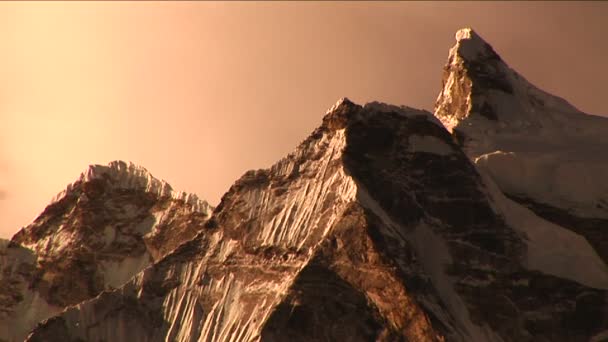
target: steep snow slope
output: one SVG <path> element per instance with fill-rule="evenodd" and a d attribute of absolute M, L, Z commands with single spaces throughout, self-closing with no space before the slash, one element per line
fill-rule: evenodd
<path fill-rule="evenodd" d="M 527 206 L 541 216 L 585 236 L 608 262 L 608 235 L 605 231 L 608 226 L 608 183 L 605 179 L 608 172 L 608 119 L 583 113 L 562 99 L 540 90 L 506 65 L 490 45 L 471 29 L 462 29 L 456 33 L 456 44 L 450 51 L 444 74 L 443 88 L 437 99 L 435 114 L 453 134 L 476 165 L 487 173 L 509 197 Z"/>
<path fill-rule="evenodd" d="M 116 160 L 107 166 L 97 165 L 90 166 L 77 181 L 71 184 L 54 199 L 34 222 L 17 233 L 10 242 L 3 242 L 0 248 L 0 299 L 2 309 L 0 313 L 0 340 L 22 341 L 28 332 L 40 321 L 57 313 L 66 307 L 96 296 L 101 291 L 119 287 L 152 262 L 159 259 L 183 242 L 192 238 L 211 212 L 209 205 L 192 195 L 174 192 L 168 184 L 153 177 L 143 168 Z"/>
<path fill-rule="evenodd" d="M 36 328 L 29 337 L 29 341 L 162 341 L 370 341 L 441 341 L 584 341 L 608 329 L 607 295 L 608 273 L 606 266 L 584 239 L 549 223 L 504 197 L 491 183 L 486 186 L 482 177 L 444 128 L 429 112 L 377 103 L 359 106 L 342 99 L 326 114 L 321 125 L 294 152 L 266 170 L 249 171 L 231 187 L 197 237 L 183 245 L 121 287 L 70 308 Z M 572 259 L 589 266 L 577 269 L 559 263 Z"/>

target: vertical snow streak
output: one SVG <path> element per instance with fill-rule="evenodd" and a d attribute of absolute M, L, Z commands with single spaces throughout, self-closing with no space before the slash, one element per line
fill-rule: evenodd
<path fill-rule="evenodd" d="M 462 335 L 462 340 L 479 342 L 486 341 L 501 341 L 501 339 L 486 326 L 480 327 L 471 322 L 469 313 L 463 300 L 456 292 L 451 280 L 445 272 L 445 266 L 451 264 L 452 260 L 446 243 L 442 237 L 434 232 L 428 224 L 422 223 L 412 228 L 407 228 L 394 221 L 388 213 L 374 200 L 363 186 L 359 185 L 359 199 L 363 206 L 372 212 L 381 219 L 388 234 L 399 237 L 404 240 L 411 241 L 424 268 L 429 275 L 434 286 L 437 290 L 441 300 L 446 305 L 454 320 L 452 323 L 450 317 L 443 314 L 442 310 L 432 310 L 436 317 L 441 320 L 443 325 L 450 326 L 454 323 L 458 332 Z"/>
<path fill-rule="evenodd" d="M 285 247 L 301 247 L 308 242 L 312 231 L 322 226 L 324 236 L 335 220 L 339 213 L 335 211 L 327 212 L 323 210 L 322 205 L 331 195 L 344 204 L 354 199 L 356 188 L 355 184 L 344 172 L 341 165 L 337 170 L 332 169 L 338 162 L 342 155 L 346 142 L 344 130 L 339 130 L 330 136 L 325 135 L 317 144 L 326 146 L 324 155 L 317 160 L 307 161 L 306 169 L 319 170 L 310 178 L 302 177 L 289 187 L 300 190 L 288 192 L 283 203 L 273 203 L 281 206 L 279 212 L 271 218 L 269 222 L 265 222 L 259 234 L 259 239 L 262 245 L 273 245 Z M 279 173 L 288 174 L 293 171 L 294 165 L 293 160 L 288 160 L 278 165 Z M 264 198 L 264 210 L 269 207 L 268 198 Z M 261 196 L 270 196 L 266 193 Z M 321 215 L 313 215 L 317 212 Z"/>
<path fill-rule="evenodd" d="M 51 204 L 63 198 L 76 187 L 77 182 L 88 182 L 95 179 L 103 179 L 106 177 L 114 179 L 116 181 L 114 185 L 119 188 L 136 189 L 151 193 L 161 197 L 167 196 L 177 200 L 181 200 L 192 206 L 193 210 L 209 214 L 213 209 L 206 201 L 198 199 L 197 195 L 174 190 L 166 181 L 157 179 L 143 167 L 121 161 L 114 161 L 106 165 L 92 165 L 80 175 L 79 179 L 74 183 L 68 185 L 66 189 L 57 194 L 51 201 Z"/>
<path fill-rule="evenodd" d="M 279 282 L 272 281 L 264 283 L 262 287 L 249 286 L 239 279 L 237 275 L 231 273 L 218 279 L 214 279 L 205 274 L 201 276 L 209 284 L 205 286 L 181 286 L 170 293 L 164 303 L 166 319 L 171 321 L 166 341 L 224 341 L 229 342 L 257 340 L 261 327 L 273 308 L 272 304 L 279 300 L 281 296 L 286 290 L 293 277 L 288 276 Z M 208 312 L 203 312 L 203 305 L 199 301 L 200 297 L 215 300 Z M 191 278 L 196 275 L 186 272 Z M 254 295 L 256 300 L 251 301 Z"/>
<path fill-rule="evenodd" d="M 234 193 L 224 209 L 229 215 L 220 222 L 220 229 L 206 231 L 159 263 L 147 269 L 121 288 L 62 315 L 69 327 L 71 336 L 87 339 L 123 340 L 208 341 L 218 342 L 259 341 L 261 330 L 268 317 L 285 295 L 299 272 L 314 254 L 317 247 L 356 196 L 357 188 L 353 179 L 346 174 L 341 158 L 346 144 L 345 130 L 326 132 L 302 144 L 296 151 L 273 166 L 270 170 L 259 173 L 260 179 L 252 178 Z M 128 328 L 124 319 L 129 320 L 129 325 L 138 329 Z"/>
<path fill-rule="evenodd" d="M 294 154 L 275 165 L 272 171 L 273 176 L 286 177 L 301 170 L 315 170 L 285 183 L 289 190 L 278 194 L 274 191 L 279 185 L 271 183 L 268 187 L 248 189 L 240 195 L 250 206 L 245 218 L 261 220 L 258 234 L 253 237 L 255 245 L 288 248 L 308 248 L 305 256 L 295 258 L 262 260 L 255 256 L 244 254 L 240 246 L 242 242 L 219 236 L 201 259 L 173 270 L 164 276 L 180 280 L 181 284 L 166 297 L 163 305 L 165 309 L 164 316 L 170 326 L 166 341 L 259 341 L 261 328 L 275 306 L 285 294 L 297 273 L 293 269 L 302 269 L 313 254 L 315 248 L 339 218 L 348 203 L 355 199 L 357 188 L 351 177 L 346 174 L 340 161 L 346 142 L 344 129 L 323 136 L 309 145 L 299 148 Z M 229 259 L 238 263 L 238 268 L 251 270 L 234 274 L 229 265 L 224 262 Z M 317 158 L 306 159 L 310 152 L 323 153 Z M 222 275 L 218 279 L 218 268 Z M 302 160 L 305 165 L 298 165 Z"/>

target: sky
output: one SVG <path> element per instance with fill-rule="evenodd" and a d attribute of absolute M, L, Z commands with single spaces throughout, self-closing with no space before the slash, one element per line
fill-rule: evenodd
<path fill-rule="evenodd" d="M 457 29 L 471 26 L 514 68 L 540 88 L 564 98 L 583 111 L 599 115 L 608 113 L 606 94 L 608 47 L 608 2 L 259 2 L 0 2 L 0 203 L 0 237 L 7 238 L 36 218 L 53 196 L 79 177 L 89 164 L 105 164 L 116 159 L 127 160 L 146 167 L 155 177 L 166 180 L 176 189 L 195 193 L 215 205 L 233 182 L 249 169 L 266 168 L 292 150 L 320 123 L 325 111 L 344 95 L 359 104 L 375 100 L 431 110 L 441 86 L 442 69 Z"/>

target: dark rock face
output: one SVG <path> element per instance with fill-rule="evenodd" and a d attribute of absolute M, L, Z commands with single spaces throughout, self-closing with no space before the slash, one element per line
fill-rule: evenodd
<path fill-rule="evenodd" d="M 71 307 L 38 325 L 28 337 L 29 341 L 471 341 L 599 341 L 608 330 L 608 271 L 604 250 L 608 250 L 602 230 L 605 218 L 584 218 L 562 208 L 502 190 L 475 162 L 477 156 L 511 144 L 508 137 L 526 137 L 550 128 L 536 112 L 549 113 L 556 108 L 568 111 L 560 120 L 576 116 L 569 107 L 523 82 L 477 34 L 467 29 L 457 32 L 457 44 L 451 51 L 435 114 L 410 108 L 372 102 L 362 107 L 343 98 L 324 117 L 321 125 L 293 152 L 268 169 L 246 172 L 226 193 L 210 218 L 188 200 L 167 196 L 162 183 L 145 183 L 143 193 L 108 186 L 104 181 L 84 181 L 44 212 L 28 232 L 15 237 L 13 243 L 28 263 L 5 268 L 3 277 L 20 274 L 37 281 L 35 290 L 65 307 L 67 293 L 81 293 L 79 300 L 102 290 L 98 297 Z M 51 259 L 61 248 L 44 241 L 62 233 L 78 244 L 111 255 L 145 255 L 156 262 L 116 289 L 106 286 L 97 267 L 104 253 L 69 254 L 67 258 Z M 85 227 L 119 227 L 112 233 L 73 234 L 83 229 L 63 228 L 66 217 Z M 18 280 L 0 285 L 0 302 L 12 305 L 21 299 L 10 294 L 23 283 Z M 16 259 L 17 252 L 4 253 L 0 247 L 0 261 Z M 76 270 L 70 279 L 55 274 L 66 268 Z M 38 270 L 35 260 L 54 260 Z M 120 242 L 101 243 L 105 238 Z M 571 230 L 587 238 L 591 245 Z"/>
<path fill-rule="evenodd" d="M 29 245 L 57 235 L 59 226 L 66 236 L 75 237 L 69 243 L 79 247 L 58 254 L 49 246 L 38 253 L 37 267 L 32 279 L 31 288 L 39 292 L 49 304 L 57 306 L 68 306 L 92 297 L 104 290 L 104 283 L 97 271 L 100 260 L 107 259 L 142 256 L 147 250 L 142 235 L 136 229 L 137 225 L 146 220 L 150 210 L 157 200 L 151 195 L 143 194 L 136 191 L 122 191 L 117 194 L 104 192 L 102 181 L 82 186 L 83 191 L 71 193 L 56 203 L 49 205 L 33 224 L 20 231 L 11 240 L 18 245 Z M 126 225 L 118 225 L 118 236 L 116 243 L 107 245 L 105 241 L 103 228 L 114 223 L 116 216 L 108 212 L 132 203 L 141 206 L 141 211 L 135 214 Z M 89 200 L 77 205 L 79 194 L 86 194 Z"/>
<path fill-rule="evenodd" d="M 287 295 L 270 316 L 262 332 L 262 341 L 332 341 L 336 340 L 359 341 L 407 341 L 414 340 L 437 341 L 441 340 L 441 335 L 435 332 L 430 322 L 403 284 L 403 276 L 395 267 L 395 262 L 386 254 L 380 226 L 384 225 L 380 219 L 357 204 L 352 204 L 334 228 L 332 233 L 322 244 L 316 254 L 296 278 Z M 414 252 L 406 246 L 401 250 L 405 256 Z"/>
<path fill-rule="evenodd" d="M 608 261 L 608 236 L 605 229 L 608 225 L 608 209 L 604 204 L 608 199 L 608 194 L 603 179 L 608 169 L 608 158 L 604 152 L 608 146 L 608 120 L 581 112 L 561 98 L 546 93 L 532 85 L 502 60 L 488 43 L 470 29 L 463 29 L 456 34 L 457 43 L 450 51 L 448 61 L 444 69 L 443 88 L 438 97 L 435 107 L 435 115 L 449 129 L 457 143 L 482 172 L 486 173 L 510 199 L 528 208 L 538 216 L 584 237 L 604 262 Z"/>
<path fill-rule="evenodd" d="M 224 340 L 236 334 L 242 339 L 261 334 L 264 340 L 282 340 L 297 336 L 302 340 L 328 340 L 344 338 L 352 340 L 438 340 L 439 336 L 433 329 L 425 315 L 408 293 L 389 260 L 384 260 L 366 231 L 368 215 L 361 206 L 354 204 L 353 182 L 341 173 L 344 135 L 324 125 L 310 136 L 296 152 L 268 170 L 248 172 L 225 195 L 208 224 L 210 230 L 185 244 L 125 287 L 112 293 L 120 298 L 108 311 L 131 311 L 118 303 L 130 302 L 147 303 L 157 312 L 165 299 L 180 293 L 198 304 L 194 308 L 182 302 L 171 309 L 177 316 L 165 316 L 164 323 L 147 329 L 155 334 L 143 339 Z M 82 339 L 89 340 L 112 338 L 103 334 L 112 323 L 101 314 L 101 328 L 88 329 L 89 322 L 78 321 L 79 326 L 68 333 L 54 326 L 72 326 L 76 308 L 68 310 L 63 320 L 50 322 L 36 330 L 31 339 Z M 98 304 L 90 304 L 79 309 L 99 318 Z M 295 318 L 283 320 L 283 311 L 295 309 Z M 195 320 L 188 327 L 180 324 L 194 316 Z M 377 226 L 369 229 L 378 236 Z M 302 330 L 312 328 L 308 334 L 301 334 Z M 139 327 L 143 322 L 136 321 L 132 324 Z M 284 297 L 283 291 L 293 294 Z M 121 340 L 131 332 L 125 332 Z M 376 217 L 374 225 L 380 224 Z"/>
<path fill-rule="evenodd" d="M 304 341 L 584 341 L 608 328 L 606 291 L 527 268 L 527 245 L 521 233 L 506 224 L 502 213 L 496 210 L 476 169 L 450 136 L 427 112 L 373 103 L 363 107 L 344 100 L 323 119 L 323 124 L 291 154 L 267 170 L 250 171 L 233 185 L 199 234 L 122 287 L 73 308 L 39 326 L 30 337 L 31 341 L 44 340 L 123 340 L 227 341 L 231 340 Z M 116 317 L 131 323 L 129 330 Z"/>
<path fill-rule="evenodd" d="M 348 128 L 345 162 L 348 168 L 385 210 L 405 227 L 423 218 L 431 218 L 442 221 L 434 230 L 447 242 L 453 261 L 447 271 L 455 281 L 456 291 L 464 298 L 473 322 L 480 325 L 487 324 L 506 341 L 517 341 L 545 339 L 553 341 L 586 340 L 590 331 L 596 333 L 606 326 L 606 304 L 605 292 L 587 288 L 566 280 L 526 270 L 522 267 L 525 258 L 526 248 L 517 233 L 496 214 L 482 190 L 483 186 L 468 158 L 454 145 L 450 145 L 454 152 L 446 156 L 423 153 L 403 153 L 412 134 L 422 134 L 436 137 L 447 144 L 452 143 L 448 133 L 436 125 L 429 124 L 424 116 L 401 118 L 397 113 L 369 115 L 369 121 L 357 121 Z M 576 315 L 576 297 L 591 292 L 600 299 L 595 309 L 596 315 L 585 316 L 589 323 L 587 331 L 574 323 L 565 325 L 561 323 Z M 548 317 L 553 323 L 548 326 L 538 322 Z M 551 288 L 552 296 L 542 292 Z M 540 307 L 545 317 L 538 318 Z M 414 182 L 411 175 L 417 175 Z M 393 257 L 398 258 L 398 251 Z"/>
<path fill-rule="evenodd" d="M 450 51 L 450 55 L 444 69 L 442 81 L 442 91 L 437 100 L 435 114 L 439 119 L 448 123 L 453 119 L 461 120 L 471 115 L 480 115 L 489 120 L 497 121 L 498 117 L 492 103 L 492 92 L 497 92 L 512 96 L 515 91 L 507 75 L 507 68 L 500 57 L 489 44 L 483 41 L 474 31 L 465 29 L 457 33 L 458 44 Z"/>

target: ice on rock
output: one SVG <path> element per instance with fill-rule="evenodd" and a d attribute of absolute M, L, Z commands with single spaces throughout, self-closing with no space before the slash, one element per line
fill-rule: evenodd
<path fill-rule="evenodd" d="M 448 145 L 444 142 L 437 138 L 432 136 L 416 135 L 412 135 L 409 139 L 409 151 L 413 153 L 423 152 L 446 156 L 454 152 L 451 146 Z"/>
<path fill-rule="evenodd" d="M 117 161 L 113 161 L 106 165 L 90 165 L 80 176 L 76 182 L 70 184 L 61 192 L 52 199 L 51 203 L 56 202 L 64 197 L 79 183 L 84 183 L 99 179 L 101 180 L 110 179 L 109 185 L 116 188 L 140 190 L 153 194 L 160 197 L 169 197 L 174 199 L 183 201 L 193 207 L 196 211 L 209 213 L 213 209 L 205 200 L 200 200 L 196 194 L 188 193 L 180 191 L 175 191 L 166 181 L 157 179 L 146 169 L 131 162 Z"/>
<path fill-rule="evenodd" d="M 461 56 L 467 60 L 473 60 L 479 55 L 484 53 L 486 48 L 486 43 L 473 29 L 469 28 L 463 28 L 456 32 L 455 36 L 457 43 L 454 48 L 457 52 L 459 56 Z"/>
<path fill-rule="evenodd" d="M 154 178 L 145 168 L 121 161 L 115 161 L 107 165 L 91 165 L 79 177 L 54 198 L 41 215 L 14 236 L 9 246 L 0 246 L 0 281 L 10 285 L 0 287 L 0 341 L 22 341 L 36 324 L 81 301 L 95 297 L 102 291 L 119 287 L 142 270 L 194 236 L 206 221 L 212 210 L 208 203 L 199 199 L 196 195 L 174 191 L 167 182 Z M 25 255 L 4 260 L 3 256 L 5 248 L 8 254 L 20 253 Z M 7 272 L 6 265 L 15 269 Z M 5 297 L 19 300 L 4 301 Z"/>
<path fill-rule="evenodd" d="M 329 114 L 337 110 L 338 108 L 344 104 L 352 104 L 352 103 L 348 98 L 344 97 L 342 97 L 331 107 L 326 111 L 326 114 Z"/>
<path fill-rule="evenodd" d="M 485 41 L 470 28 L 457 31 L 435 113 L 377 102 L 360 106 L 343 97 L 327 111 L 322 123 L 297 149 L 267 169 L 246 172 L 228 191 L 208 222 L 195 224 L 205 228 L 128 281 L 131 274 L 149 263 L 146 258 L 123 258 L 120 263 L 102 263 L 110 287 L 122 286 L 65 310 L 55 318 L 39 325 L 30 336 L 34 340 L 76 340 L 266 341 L 301 340 L 526 341 L 600 340 L 606 336 L 605 300 L 608 287 L 608 268 L 594 242 L 582 234 L 547 219 L 511 199 L 522 193 L 565 208 L 587 209 L 608 190 L 593 180 L 607 174 L 605 152 L 608 136 L 605 123 L 579 113 L 565 102 L 535 88 L 507 66 Z M 146 170 L 129 163 L 114 162 L 107 166 L 94 165 L 81 176 L 80 183 L 107 178 L 114 188 L 132 188 L 193 204 L 200 203 L 196 196 L 173 191 L 167 184 L 152 177 Z M 138 222 L 132 231 L 161 236 L 151 242 L 171 238 L 158 230 L 188 227 L 192 215 L 172 226 L 165 222 L 174 213 L 173 202 Z M 119 238 L 114 227 L 102 227 L 99 236 L 106 245 Z"/>
<path fill-rule="evenodd" d="M 483 39 L 469 27 L 456 32 L 456 43 L 450 50 L 442 89 L 437 99 L 435 113 L 447 129 L 454 134 L 469 157 L 489 174 L 503 191 L 566 210 L 578 216 L 608 218 L 608 208 L 601 207 L 608 199 L 608 190 L 602 180 L 608 171 L 608 119 L 581 112 L 562 98 L 546 93 L 532 84 L 505 63 Z"/>

